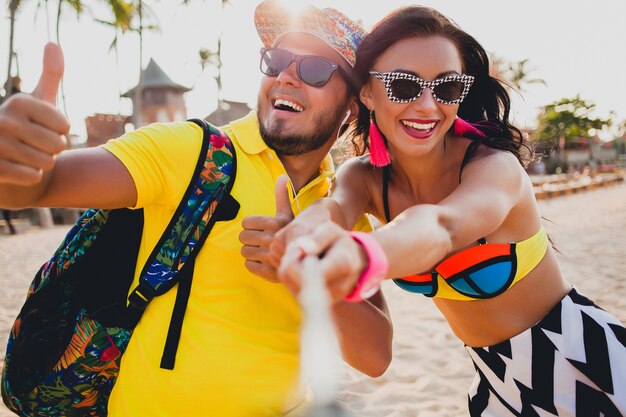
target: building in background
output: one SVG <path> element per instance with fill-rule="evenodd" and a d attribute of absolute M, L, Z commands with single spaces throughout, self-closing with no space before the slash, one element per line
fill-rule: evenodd
<path fill-rule="evenodd" d="M 246 103 L 224 100 L 223 100 L 218 104 L 218 108 L 212 113 L 205 118 L 206 121 L 216 126 L 222 126 L 247 115 L 252 110 Z"/>
<path fill-rule="evenodd" d="M 85 119 L 87 135 L 85 146 L 90 147 L 98 146 L 113 138 L 117 138 L 126 132 L 126 125 L 136 120 L 136 112 L 140 112 L 141 125 L 146 125 L 155 122 L 162 122 L 183 121 L 187 119 L 187 111 L 184 96 L 190 89 L 175 82 L 161 69 L 152 58 L 143 72 L 142 92 L 139 106 L 136 105 L 136 98 L 137 85 L 121 96 L 133 100 L 133 116 L 97 113 Z"/>
<path fill-rule="evenodd" d="M 111 114 L 102 114 L 98 113 L 85 119 L 87 135 L 86 147 L 95 147 L 106 143 L 109 139 L 116 138 L 124 134 L 126 124 L 131 123 L 131 118 L 127 116 Z"/>
<path fill-rule="evenodd" d="M 183 121 L 187 119 L 187 110 L 183 95 L 191 89 L 172 81 L 168 75 L 163 71 L 152 58 L 143 73 L 143 81 L 141 90 L 140 105 L 137 107 L 136 98 L 136 94 L 137 86 L 124 93 L 122 97 L 130 98 L 133 102 L 133 120 L 141 119 L 141 126 L 156 122 L 162 122 Z M 140 116 L 138 119 L 136 112 L 140 112 Z"/>

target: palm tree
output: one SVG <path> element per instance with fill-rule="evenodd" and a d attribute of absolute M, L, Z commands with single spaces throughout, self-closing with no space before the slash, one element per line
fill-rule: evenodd
<path fill-rule="evenodd" d="M 503 82 L 507 83 L 508 81 L 506 74 L 506 63 L 505 59 L 499 56 L 494 53 L 489 53 L 489 72 L 491 76 Z"/>
<path fill-rule="evenodd" d="M 23 4 L 23 0 L 9 0 L 8 5 L 9 11 L 10 25 L 9 48 L 9 56 L 7 70 L 7 79 L 4 87 L 5 89 L 5 99 L 9 96 L 14 93 L 14 83 L 19 74 L 14 77 L 11 72 L 13 67 L 13 59 L 15 58 L 17 63 L 17 55 L 14 48 L 15 21 L 20 8 Z M 39 208 L 37 211 L 39 218 L 40 225 L 43 227 L 50 227 L 52 224 L 52 218 L 50 210 L 46 208 Z"/>
<path fill-rule="evenodd" d="M 123 0 L 102 0 L 100 1 L 110 8 L 114 16 L 114 27 L 128 27 L 131 14 L 130 13 L 130 4 Z M 56 42 L 61 46 L 60 31 L 60 25 L 62 12 L 64 3 L 71 7 L 70 8 L 76 12 L 77 18 L 80 18 L 86 7 L 82 0 L 58 0 L 56 20 Z M 60 85 L 63 107 L 67 114 L 67 108 L 63 80 Z M 47 3 L 48 0 L 42 0 Z"/>
<path fill-rule="evenodd" d="M 139 81 L 135 91 L 135 100 L 134 104 L 136 107 L 133 112 L 135 118 L 134 122 L 135 128 L 140 128 L 143 124 L 141 111 L 142 107 L 142 98 L 144 77 L 143 70 L 143 0 L 138 0 L 138 5 L 137 9 L 139 21 L 138 33 L 139 35 Z"/>
<path fill-rule="evenodd" d="M 9 53 L 7 73 L 7 78 L 5 86 L 5 93 L 7 97 L 13 89 L 13 79 L 11 73 L 13 63 L 13 59 L 15 55 L 14 46 L 14 41 L 15 19 L 22 2 L 21 0 L 9 0 L 8 7 L 9 7 L 10 25 L 9 48 Z"/>
<path fill-rule="evenodd" d="M 141 127 L 143 123 L 141 115 L 143 84 L 143 38 L 144 30 L 158 30 L 159 28 L 158 22 L 144 26 L 144 16 L 154 21 L 157 20 L 154 12 L 147 6 L 143 0 L 132 0 L 132 16 L 137 16 L 138 20 L 138 25 L 136 28 L 130 27 L 130 30 L 138 33 L 139 37 L 139 81 L 134 93 L 135 95 L 134 106 L 135 108 L 133 112 L 134 118 L 133 122 L 136 128 Z"/>
<path fill-rule="evenodd" d="M 538 78 L 530 78 L 530 75 L 534 70 L 528 67 L 529 59 L 524 59 L 520 61 L 508 62 L 503 58 L 490 52 L 490 75 L 498 79 L 503 82 L 512 89 L 520 93 L 525 92 L 526 90 L 525 86 L 532 84 L 540 84 L 547 86 L 545 80 Z"/>
<path fill-rule="evenodd" d="M 63 5 L 64 3 L 70 6 L 76 13 L 78 19 L 84 10 L 84 5 L 81 0 L 58 0 L 57 8 L 56 25 L 56 41 L 60 46 L 60 20 L 62 12 Z"/>
<path fill-rule="evenodd" d="M 113 50 L 115 55 L 115 59 L 117 72 L 119 73 L 119 53 L 118 44 L 120 36 L 125 34 L 130 28 L 133 10 L 131 4 L 124 0 L 108 0 L 107 3 L 108 3 L 113 14 L 113 20 L 105 20 L 94 18 L 96 22 L 106 25 L 112 28 L 114 32 L 114 37 L 109 47 L 109 52 Z M 119 74 L 118 74 L 118 91 L 121 97 L 121 92 L 119 86 Z"/>
<path fill-rule="evenodd" d="M 112 42 L 109 47 L 109 51 L 114 50 L 118 67 L 119 67 L 118 52 L 118 46 L 121 33 L 123 35 L 129 32 L 136 32 L 139 36 L 139 83 L 135 90 L 134 105 L 135 109 L 133 122 L 136 127 L 140 127 L 142 125 L 140 109 L 141 107 L 143 84 L 143 38 L 144 30 L 159 30 L 158 21 L 154 12 L 146 4 L 143 0 L 104 0 L 107 2 L 114 14 L 113 20 L 108 20 L 94 19 L 100 23 L 114 28 L 114 37 Z M 153 22 L 147 24 L 143 23 L 146 17 Z M 138 20 L 137 25 L 132 24 L 134 20 Z"/>
<path fill-rule="evenodd" d="M 221 53 L 221 48 L 223 33 L 223 29 L 221 29 L 217 41 L 217 50 L 214 52 L 204 48 L 199 50 L 201 68 L 203 72 L 207 64 L 215 65 L 217 72 L 215 78 L 217 85 L 218 109 L 222 102 L 222 87 L 221 70 L 222 66 Z M 230 0 L 221 0 L 222 15 L 227 4 L 230 4 Z M 183 0 L 182 4 L 184 5 L 188 4 L 192 0 Z"/>
<path fill-rule="evenodd" d="M 547 87 L 547 83 L 543 79 L 539 78 L 530 78 L 530 74 L 534 70 L 527 67 L 529 60 L 524 58 L 523 60 L 511 63 L 509 63 L 508 70 L 509 75 L 509 79 L 514 88 L 521 92 L 526 91 L 526 85 L 533 84 L 541 84 Z"/>
<path fill-rule="evenodd" d="M 217 42 L 217 50 L 216 54 L 217 60 L 217 74 L 216 79 L 218 90 L 218 102 L 220 105 L 223 99 L 222 96 L 222 87 L 221 70 L 222 66 L 221 51 L 221 47 L 223 35 L 223 26 L 219 34 Z M 222 15 L 224 14 L 224 10 L 226 5 L 230 4 L 230 0 L 221 0 Z"/>
<path fill-rule="evenodd" d="M 65 3 L 69 5 L 70 7 L 76 11 L 77 18 L 80 18 L 80 16 L 84 10 L 84 6 L 81 0 L 58 0 L 56 20 L 56 41 L 59 46 L 61 46 L 60 33 L 60 21 L 62 12 L 63 4 Z M 65 111 L 66 115 L 68 111 L 67 109 L 66 98 L 64 90 L 64 81 L 61 79 L 60 88 L 64 112 Z"/>

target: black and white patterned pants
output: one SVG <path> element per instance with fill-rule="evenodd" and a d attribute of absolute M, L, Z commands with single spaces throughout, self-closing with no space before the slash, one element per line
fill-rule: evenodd
<path fill-rule="evenodd" d="M 538 324 L 510 339 L 496 345 L 484 348 L 467 348 L 476 368 L 476 375 L 469 391 L 469 410 L 472 417 L 534 416 L 599 417 L 626 417 L 626 327 L 573 288 Z"/>

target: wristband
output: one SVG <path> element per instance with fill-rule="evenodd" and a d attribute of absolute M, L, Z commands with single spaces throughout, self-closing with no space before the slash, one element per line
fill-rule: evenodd
<path fill-rule="evenodd" d="M 378 242 L 369 233 L 359 232 L 350 232 L 351 237 L 362 246 L 366 253 L 368 261 L 368 265 L 359 278 L 355 287 L 350 294 L 345 297 L 345 300 L 351 302 L 358 302 L 370 297 L 376 293 L 380 289 L 380 284 L 387 274 L 388 268 L 388 261 L 386 255 Z"/>

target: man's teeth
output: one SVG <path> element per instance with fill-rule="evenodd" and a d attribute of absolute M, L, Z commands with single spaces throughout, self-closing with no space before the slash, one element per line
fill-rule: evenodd
<path fill-rule="evenodd" d="M 403 120 L 402 121 L 402 122 L 405 126 L 421 130 L 429 130 L 433 129 L 436 124 L 436 122 L 428 123 L 417 123 L 409 121 Z"/>
<path fill-rule="evenodd" d="M 281 99 L 277 99 L 274 104 L 275 107 L 284 106 L 285 106 L 289 107 L 298 112 L 302 112 L 304 109 L 303 107 L 295 103 L 285 100 Z"/>

